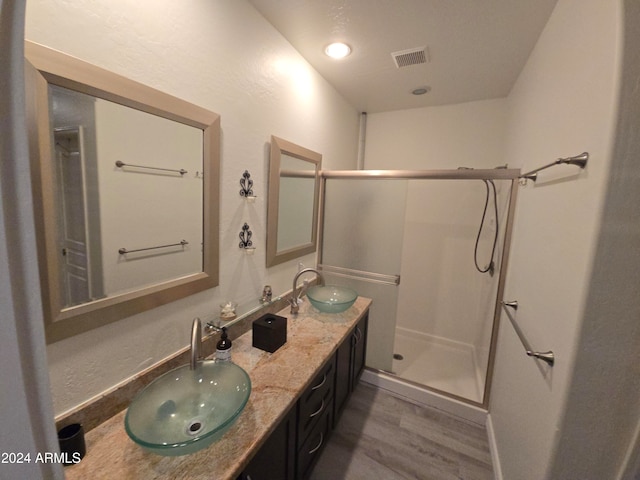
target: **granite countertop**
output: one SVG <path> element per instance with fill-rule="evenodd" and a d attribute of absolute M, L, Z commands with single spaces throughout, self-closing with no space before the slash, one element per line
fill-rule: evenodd
<path fill-rule="evenodd" d="M 277 314 L 288 318 L 288 342 L 273 354 L 252 347 L 252 330 L 233 340 L 232 361 L 245 369 L 251 378 L 252 390 L 248 403 L 232 428 L 216 443 L 191 455 L 176 457 L 164 457 L 146 452 L 128 437 L 124 428 L 125 409 L 86 434 L 87 454 L 80 463 L 65 468 L 66 479 L 184 479 L 196 480 L 201 479 L 236 479 L 255 453 L 309 384 L 350 330 L 362 317 L 371 304 L 370 298 L 358 297 L 354 305 L 345 312 L 338 314 L 323 314 L 304 301 L 296 318 L 292 317 L 286 307 Z"/>

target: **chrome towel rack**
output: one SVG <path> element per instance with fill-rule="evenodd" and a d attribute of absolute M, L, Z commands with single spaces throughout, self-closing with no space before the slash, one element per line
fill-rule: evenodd
<path fill-rule="evenodd" d="M 132 164 L 128 164 L 118 160 L 114 163 L 118 168 L 122 168 L 126 166 L 138 168 L 157 170 L 162 171 L 166 171 L 180 173 L 181 176 L 189 172 L 183 169 L 172 169 L 156 167 L 145 166 Z"/>
<path fill-rule="evenodd" d="M 589 158 L 589 152 L 582 152 L 584 153 L 575 156 L 563 158 L 559 158 L 553 162 L 523 174 L 519 176 L 519 178 L 528 180 L 537 181 L 537 172 L 551 167 L 557 165 L 562 164 L 566 164 L 575 165 L 583 169 L 585 168 Z"/>
<path fill-rule="evenodd" d="M 520 340 L 525 349 L 527 355 L 541 360 L 552 366 L 554 365 L 555 359 L 553 351 L 539 352 L 533 350 L 511 313 L 510 309 L 517 310 L 519 302 L 515 301 L 503 302 L 501 304 Z"/>
<path fill-rule="evenodd" d="M 189 244 L 189 242 L 185 240 L 181 240 L 179 243 L 163 245 L 151 247 L 142 248 L 131 250 L 124 248 L 120 248 L 118 251 L 119 254 L 124 255 L 124 254 L 137 252 L 150 250 L 171 247 L 176 246 L 180 246 L 184 247 L 184 246 Z"/>

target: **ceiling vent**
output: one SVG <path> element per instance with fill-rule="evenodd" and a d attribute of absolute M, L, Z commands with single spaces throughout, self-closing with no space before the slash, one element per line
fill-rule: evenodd
<path fill-rule="evenodd" d="M 424 64 L 429 62 L 429 57 L 427 47 L 420 47 L 391 53 L 392 56 L 397 68 L 401 68 L 414 65 Z"/>

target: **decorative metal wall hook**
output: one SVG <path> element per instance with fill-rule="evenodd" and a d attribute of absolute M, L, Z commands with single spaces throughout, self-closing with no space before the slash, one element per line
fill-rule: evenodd
<path fill-rule="evenodd" d="M 252 197 L 254 196 L 252 188 L 253 186 L 253 180 L 251 180 L 251 176 L 247 169 L 245 170 L 240 181 L 241 188 L 240 195 L 246 198 Z"/>
<path fill-rule="evenodd" d="M 240 240 L 239 244 L 239 248 L 247 249 L 252 247 L 252 240 L 251 242 L 252 233 L 248 224 L 245 222 L 239 235 Z"/>

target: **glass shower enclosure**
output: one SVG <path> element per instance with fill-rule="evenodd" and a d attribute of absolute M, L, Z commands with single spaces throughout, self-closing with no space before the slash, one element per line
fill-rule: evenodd
<path fill-rule="evenodd" d="M 327 283 L 347 285 L 373 301 L 370 313 L 366 366 L 407 383 L 477 406 L 487 406 L 500 300 L 503 290 L 519 170 L 509 169 L 474 170 L 474 169 L 420 171 L 326 171 L 322 173 L 322 198 L 319 264 Z"/>

